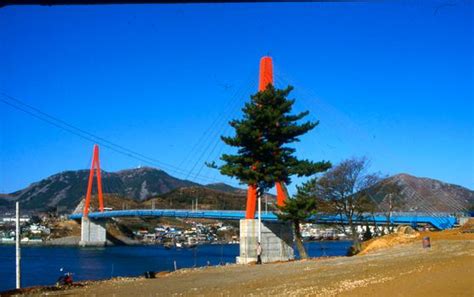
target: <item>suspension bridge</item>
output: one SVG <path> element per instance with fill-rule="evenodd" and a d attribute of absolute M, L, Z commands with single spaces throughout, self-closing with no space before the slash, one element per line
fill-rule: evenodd
<path fill-rule="evenodd" d="M 94 145 L 93 153 L 84 207 L 82 213 L 71 214 L 68 219 L 81 220 L 81 245 L 102 245 L 106 243 L 106 221 L 110 219 L 131 217 L 152 218 L 166 217 L 186 219 L 207 219 L 240 221 L 240 237 L 241 247 L 238 262 L 247 263 L 254 260 L 254 247 L 257 241 L 265 243 L 266 255 L 265 262 L 293 259 L 293 235 L 289 224 L 279 221 L 278 216 L 272 212 L 259 212 L 258 221 L 256 217 L 257 197 L 257 185 L 249 184 L 247 190 L 246 211 L 232 210 L 203 210 L 171 209 L 150 209 L 106 210 L 104 203 L 99 156 L 99 145 Z M 451 228 L 456 224 L 456 218 L 450 214 L 432 211 L 425 212 L 391 213 L 389 217 L 386 213 L 369 213 L 349 218 L 339 214 L 320 214 L 312 216 L 308 221 L 319 224 L 347 224 L 351 221 L 358 225 L 372 225 L 379 226 L 394 225 L 429 226 L 439 230 Z M 260 64 L 260 70 L 258 90 L 263 91 L 268 84 L 273 84 L 273 65 L 270 57 L 263 57 Z M 284 189 L 285 185 L 275 180 L 276 192 L 276 205 L 280 206 L 284 205 L 287 198 Z M 98 204 L 98 211 L 90 211 L 91 196 L 94 179 L 97 178 Z M 418 199 L 416 193 L 412 193 L 412 199 Z"/>
<path fill-rule="evenodd" d="M 260 236 L 262 232 L 266 234 L 263 238 L 276 247 L 280 246 L 279 250 L 275 252 L 274 260 L 292 258 L 291 234 L 274 212 L 262 213 L 260 217 L 262 224 L 256 222 L 257 194 L 257 186 L 253 184 L 247 184 L 247 198 L 245 211 L 233 210 L 196 210 L 174 209 L 135 209 L 106 211 L 102 192 L 109 192 L 102 186 L 99 153 L 99 146 L 95 144 L 93 149 L 92 164 L 90 170 L 84 207 L 82 213 L 71 214 L 69 218 L 73 220 L 81 220 L 81 244 L 86 245 L 103 245 L 106 241 L 105 222 L 114 218 L 133 217 L 153 218 L 162 217 L 227 220 L 240 220 L 241 243 L 241 256 L 251 257 L 253 246 L 257 239 L 261 240 Z M 224 148 L 218 149 L 219 136 L 228 133 L 230 126 L 226 124 L 227 116 L 232 116 L 234 111 L 238 111 L 242 103 L 236 100 L 231 102 L 213 123 L 191 151 L 195 150 L 199 143 L 205 148 L 197 153 L 198 157 L 189 155 L 183 158 L 182 164 L 191 164 L 192 168 L 188 171 L 182 170 L 181 165 L 176 166 L 165 163 L 109 141 L 47 114 L 6 94 L 2 94 L 4 98 L 0 98 L 2 102 L 6 104 L 68 132 L 112 150 L 145 163 L 163 168 L 168 171 L 184 177 L 204 181 L 220 181 L 201 174 L 204 168 L 204 163 L 218 158 L 223 152 Z M 448 213 L 440 212 L 428 203 L 414 191 L 408 194 L 413 201 L 418 201 L 422 208 L 416 212 L 401 213 L 393 212 L 389 216 L 385 213 L 372 213 L 350 218 L 355 224 L 384 226 L 385 225 L 410 225 L 415 227 L 421 225 L 427 225 L 440 230 L 451 228 L 457 223 L 455 217 Z M 258 90 L 262 91 L 270 84 L 278 83 L 282 85 L 288 85 L 287 81 L 279 75 L 274 75 L 273 62 L 270 57 L 263 57 L 260 62 Z M 338 115 L 331 111 L 322 101 L 318 101 L 318 108 L 324 110 L 323 114 L 333 118 L 323 121 L 331 126 L 328 130 L 349 129 L 351 134 L 366 135 L 363 131 L 354 132 L 354 127 L 344 119 L 337 119 Z M 318 224 L 348 224 L 350 219 L 342 215 L 330 214 L 318 214 L 308 220 Z M 276 205 L 280 206 L 284 205 L 287 198 L 284 189 L 285 185 L 279 181 L 275 181 L 276 195 Z M 90 202 L 94 178 L 97 178 L 98 210 L 90 210 Z M 246 96 L 247 90 L 240 89 L 235 92 L 233 99 Z M 455 210 L 466 211 L 455 201 L 447 201 Z M 322 149 L 324 144 L 314 146 Z M 311 110 L 307 106 L 303 106 L 307 110 Z"/>
<path fill-rule="evenodd" d="M 194 210 L 172 209 L 132 209 L 130 210 L 116 210 L 101 212 L 93 212 L 88 214 L 88 217 L 95 220 L 128 217 L 141 217 L 145 218 L 162 217 L 168 217 L 186 219 L 205 219 L 228 220 L 238 220 L 245 219 L 245 211 L 233 210 Z M 382 226 L 391 224 L 396 225 L 410 225 L 414 227 L 421 225 L 428 225 L 440 230 L 451 228 L 456 224 L 456 218 L 448 213 L 439 213 L 437 216 L 430 213 L 414 213 L 394 212 L 389 218 L 383 213 L 368 214 L 362 217 L 354 217 L 353 222 L 363 225 L 368 223 L 372 225 Z M 338 215 L 322 214 L 312 216 L 308 221 L 318 224 L 348 224 L 348 218 Z M 261 213 L 261 220 L 271 222 L 279 221 L 277 216 L 274 212 Z M 84 214 L 81 213 L 69 215 L 69 219 L 80 220 Z"/>

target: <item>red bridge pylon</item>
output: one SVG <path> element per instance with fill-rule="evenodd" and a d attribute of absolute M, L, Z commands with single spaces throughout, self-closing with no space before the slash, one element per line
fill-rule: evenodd
<path fill-rule="evenodd" d="M 101 174 L 99 158 L 99 146 L 95 143 L 93 150 L 93 156 L 90 171 L 87 190 L 85 202 L 83 212 L 83 217 L 88 217 L 89 208 L 93 182 L 94 176 L 94 171 L 96 171 L 97 177 L 98 198 L 99 202 L 99 209 L 102 213 L 104 210 L 103 196 L 102 189 Z"/>
<path fill-rule="evenodd" d="M 268 56 L 265 56 L 260 59 L 259 84 L 258 91 L 264 91 L 269 84 L 273 84 L 273 71 L 272 58 Z M 257 186 L 253 184 L 249 184 L 248 187 L 247 196 L 246 215 L 246 219 L 254 219 L 255 217 L 256 206 L 257 198 Z M 286 195 L 283 188 L 284 186 L 282 182 L 276 181 L 277 199 L 277 205 L 282 207 L 285 203 Z"/>

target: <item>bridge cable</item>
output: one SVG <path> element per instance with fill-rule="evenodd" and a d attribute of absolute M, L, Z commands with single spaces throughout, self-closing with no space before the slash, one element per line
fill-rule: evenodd
<path fill-rule="evenodd" d="M 189 175 L 197 169 L 197 174 L 200 175 L 202 170 L 205 166 L 204 160 L 207 160 L 209 156 L 213 154 L 216 147 L 220 144 L 224 145 L 220 138 L 220 136 L 225 130 L 229 129 L 230 126 L 225 123 L 229 120 L 229 116 L 233 115 L 235 109 L 239 107 L 241 97 L 243 92 L 245 92 L 245 85 L 240 88 L 241 89 L 236 91 L 232 99 L 233 99 L 226 108 L 226 112 L 221 113 L 213 124 L 215 126 L 210 128 L 220 127 L 217 129 L 212 129 L 212 131 L 209 135 L 210 140 L 207 143 L 192 166 Z M 202 166 L 198 167 L 199 163 Z M 206 155 L 208 156 L 206 159 Z"/>
<path fill-rule="evenodd" d="M 232 107 L 229 114 L 224 118 L 224 122 L 220 130 L 216 133 L 214 138 L 214 142 L 212 146 L 208 146 L 209 149 L 206 149 L 206 152 L 209 152 L 204 160 L 208 162 L 216 157 L 214 153 L 220 144 L 221 150 L 226 147 L 226 146 L 219 136 L 225 135 L 233 128 L 227 123 L 230 118 L 234 118 L 236 113 L 236 109 L 238 110 L 241 105 L 242 101 L 242 97 L 244 97 L 243 92 L 246 91 L 241 91 L 237 98 L 234 105 Z M 206 167 L 205 162 L 201 162 L 201 165 L 196 174 L 201 174 L 202 170 Z M 201 160 L 203 159 L 204 155 L 202 155 Z"/>
<path fill-rule="evenodd" d="M 432 214 L 439 213 L 439 209 L 434 208 L 430 205 L 426 205 L 426 203 L 425 199 L 419 196 L 414 189 L 412 189 L 413 193 L 411 197 L 416 199 L 421 205 L 422 209 L 427 210 Z M 460 203 L 460 202 L 455 200 L 451 197 L 446 197 L 452 202 L 447 204 L 450 206 L 454 209 L 461 210 L 465 210 L 465 209 Z M 279 74 L 276 75 L 278 80 L 283 82 L 287 81 Z M 359 126 L 350 120 L 350 118 L 347 118 L 351 123 L 357 127 Z M 297 102 L 299 102 L 305 105 L 304 99 Z M 300 86 L 297 88 L 301 91 L 302 87 Z M 336 135 L 337 138 L 342 142 L 340 138 Z M 367 132 L 362 134 L 364 134 L 368 136 Z M 277 71 L 277 73 L 281 73 L 281 71 Z M 370 136 L 365 138 L 370 139 Z M 362 131 L 358 129 L 356 129 L 360 132 Z M 422 180 L 423 184 L 424 183 L 426 182 Z M 357 135 L 360 135 L 360 133 L 357 133 Z M 311 114 L 310 112 L 310 116 L 311 118 Z M 307 106 L 304 107 L 307 108 Z M 333 121 L 330 122 L 333 123 Z M 295 91 L 297 90 L 296 88 Z M 304 89 L 303 92 L 304 94 Z M 309 110 L 311 109 L 306 109 Z"/>

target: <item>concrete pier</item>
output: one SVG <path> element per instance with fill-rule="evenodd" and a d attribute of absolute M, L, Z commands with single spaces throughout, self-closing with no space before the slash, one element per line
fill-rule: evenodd
<path fill-rule="evenodd" d="M 82 217 L 81 222 L 81 240 L 79 243 L 80 246 L 106 246 L 106 220 L 92 220 L 89 218 Z"/>
<path fill-rule="evenodd" d="M 262 222 L 261 229 L 262 262 L 266 263 L 278 261 L 286 261 L 294 259 L 293 240 L 293 233 L 291 225 L 289 223 L 279 222 Z M 240 256 L 236 258 L 238 264 L 245 264 L 255 262 L 257 261 L 256 249 L 258 238 L 258 219 L 242 219 L 240 222 Z"/>

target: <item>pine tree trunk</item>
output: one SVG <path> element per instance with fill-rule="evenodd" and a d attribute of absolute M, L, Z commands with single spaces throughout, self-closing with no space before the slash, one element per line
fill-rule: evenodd
<path fill-rule="evenodd" d="M 296 247 L 297 247 L 301 259 L 307 259 L 308 257 L 305 248 L 303 244 L 300 228 L 299 220 L 296 220 L 292 223 L 294 224 L 295 236 Z"/>

